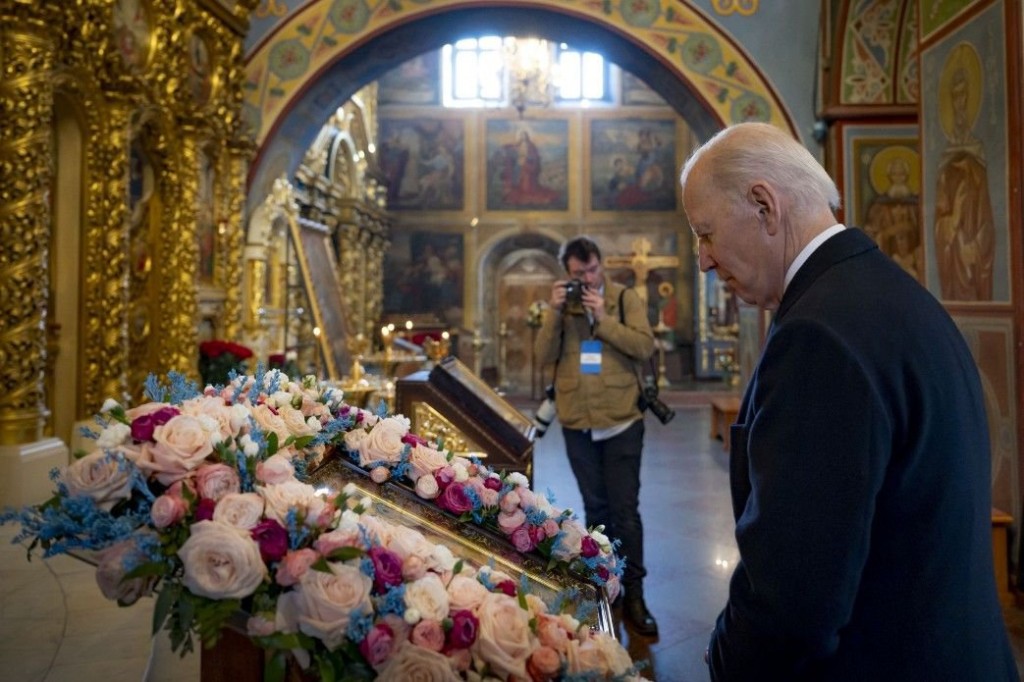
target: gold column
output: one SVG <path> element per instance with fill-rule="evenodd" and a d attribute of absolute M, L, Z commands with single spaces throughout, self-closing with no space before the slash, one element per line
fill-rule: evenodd
<path fill-rule="evenodd" d="M 49 192 L 52 182 L 53 141 L 51 136 L 53 101 L 51 76 L 56 56 L 55 44 L 46 35 L 46 22 L 21 19 L 7 3 L 0 5 L 0 206 L 0 320 L 0 445 L 16 445 L 40 440 L 46 417 L 44 382 L 46 355 L 45 315 L 48 292 L 48 248 L 51 225 Z"/>
<path fill-rule="evenodd" d="M 228 146 L 229 158 L 227 214 L 227 234 L 221 243 L 225 246 L 226 258 L 221 259 L 226 268 L 223 285 L 228 295 L 224 303 L 224 334 L 229 339 L 241 338 L 243 317 L 241 296 L 243 291 L 243 254 L 245 238 L 245 224 L 243 220 L 245 193 L 245 179 L 251 145 L 234 144 Z M 261 282 L 266 283 L 263 275 Z M 262 267 L 266 267 L 265 260 Z"/>

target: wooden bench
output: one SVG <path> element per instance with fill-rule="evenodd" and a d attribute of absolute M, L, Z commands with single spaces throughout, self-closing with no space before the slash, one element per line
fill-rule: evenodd
<path fill-rule="evenodd" d="M 711 439 L 722 439 L 724 450 L 728 451 L 730 446 L 730 427 L 735 423 L 740 407 L 740 399 L 734 396 L 711 398 L 711 420 L 710 435 Z"/>
<path fill-rule="evenodd" d="M 1014 598 L 1010 588 L 1008 552 L 1008 530 L 1013 521 L 1012 516 L 1001 510 L 992 507 L 992 538 L 995 575 L 999 600 L 1003 606 L 1010 606 L 1014 604 Z"/>

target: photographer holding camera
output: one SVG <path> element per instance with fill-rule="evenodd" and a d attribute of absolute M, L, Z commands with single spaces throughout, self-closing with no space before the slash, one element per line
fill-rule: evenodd
<path fill-rule="evenodd" d="M 638 295 L 605 277 L 599 248 L 590 238 L 579 236 L 563 244 L 558 257 L 570 279 L 553 283 L 549 308 L 535 341 L 535 355 L 542 364 L 555 363 L 555 403 L 565 440 L 568 458 L 582 495 L 587 526 L 604 525 L 607 536 L 620 539 L 619 556 L 625 556 L 623 618 L 638 635 L 657 636 L 657 623 L 648 610 L 643 597 L 643 530 L 639 509 L 640 468 L 644 431 L 643 413 L 638 405 L 641 391 L 636 370 L 637 363 L 648 360 L 653 350 L 653 336 L 645 307 Z"/>

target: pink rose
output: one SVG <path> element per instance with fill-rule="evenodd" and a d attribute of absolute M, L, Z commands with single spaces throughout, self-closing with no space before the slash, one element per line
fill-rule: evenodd
<path fill-rule="evenodd" d="M 423 618 L 414 626 L 410 636 L 410 641 L 414 644 L 433 651 L 441 651 L 445 642 L 445 635 L 444 630 L 440 622 L 436 620 Z"/>
<path fill-rule="evenodd" d="M 122 606 L 131 605 L 139 599 L 152 593 L 155 577 L 140 577 L 129 580 L 124 580 L 126 573 L 125 563 L 130 560 L 134 563 L 139 563 L 145 559 L 132 540 L 126 540 L 100 551 L 98 555 L 98 563 L 95 575 L 96 581 L 105 598 L 117 601 Z"/>
<path fill-rule="evenodd" d="M 537 636 L 541 644 L 546 647 L 550 648 L 564 655 L 568 649 L 568 644 L 571 638 L 568 632 L 565 628 L 561 618 L 545 614 L 541 614 L 537 619 Z"/>
<path fill-rule="evenodd" d="M 109 512 L 119 501 L 131 499 L 131 484 L 130 467 L 114 455 L 97 450 L 71 463 L 62 473 L 62 482 L 67 486 L 69 496 L 83 495 L 92 498 L 98 507 Z"/>
<path fill-rule="evenodd" d="M 317 551 L 324 556 L 328 556 L 332 552 L 343 547 L 362 547 L 362 531 L 359 526 L 352 522 L 347 523 L 343 521 L 341 525 L 336 529 L 320 535 L 314 542 L 314 546 Z"/>
<path fill-rule="evenodd" d="M 580 555 L 582 539 L 587 533 L 584 527 L 575 519 L 571 519 L 564 522 L 561 526 L 561 531 L 559 536 L 552 548 L 552 556 L 561 561 L 570 561 Z"/>
<path fill-rule="evenodd" d="M 378 421 L 360 445 L 360 466 L 366 467 L 375 462 L 383 461 L 388 464 L 397 464 L 406 446 L 402 439 L 409 429 L 409 419 L 401 416 L 391 416 Z"/>
<path fill-rule="evenodd" d="M 424 476 L 433 475 L 433 472 L 448 465 L 447 459 L 445 455 L 436 449 L 423 445 L 417 445 L 410 450 L 409 457 L 409 463 L 410 467 L 409 476 L 411 480 L 415 481 Z"/>
<path fill-rule="evenodd" d="M 390 478 L 390 470 L 385 466 L 376 466 L 370 472 L 370 477 L 376 484 L 382 484 Z"/>
<path fill-rule="evenodd" d="M 533 491 L 525 487 L 521 487 L 516 490 L 521 506 L 525 509 L 529 509 L 536 506 L 536 497 Z"/>
<path fill-rule="evenodd" d="M 315 550 L 308 548 L 302 548 L 294 551 L 289 551 L 285 554 L 277 568 L 275 576 L 275 583 L 287 587 L 299 583 L 307 571 L 321 556 Z"/>
<path fill-rule="evenodd" d="M 513 675 L 522 678 L 527 678 L 525 663 L 533 648 L 533 636 L 529 622 L 531 617 L 529 613 L 518 606 L 517 600 L 500 593 L 492 593 L 485 598 L 478 610 L 479 630 L 476 642 L 473 646 L 474 654 L 489 664 L 493 672 L 503 679 Z"/>
<path fill-rule="evenodd" d="M 541 646 L 533 651 L 527 663 L 527 669 L 533 682 L 545 682 L 549 680 L 554 680 L 561 667 L 561 660 L 557 651 L 549 647 Z"/>
<path fill-rule="evenodd" d="M 287 426 L 282 418 L 269 406 L 265 404 L 261 404 L 254 407 L 251 411 L 251 415 L 263 433 L 267 435 L 274 433 L 277 435 L 279 444 L 284 444 L 290 434 Z"/>
<path fill-rule="evenodd" d="M 455 673 L 449 660 L 445 655 L 404 641 L 396 650 L 392 656 L 380 670 L 376 682 L 408 682 L 412 680 L 429 680 L 437 682 L 456 682 L 460 679 Z"/>
<path fill-rule="evenodd" d="M 261 557 L 267 563 L 281 559 L 286 553 L 288 549 L 288 531 L 277 521 L 273 519 L 267 519 L 257 524 L 251 531 L 251 535 L 258 544 Z"/>
<path fill-rule="evenodd" d="M 466 493 L 463 484 L 453 483 L 446 487 L 437 499 L 436 504 L 441 508 L 456 514 L 461 514 L 473 510 L 473 503 Z"/>
<path fill-rule="evenodd" d="M 474 611 L 489 593 L 486 587 L 476 579 L 467 576 L 460 573 L 452 578 L 447 585 L 450 607 L 454 611 L 461 610 Z"/>
<path fill-rule="evenodd" d="M 261 615 L 253 615 L 248 618 L 246 624 L 246 632 L 251 637 L 267 637 L 272 635 L 276 630 L 275 622 Z"/>
<path fill-rule="evenodd" d="M 198 493 L 201 497 L 218 501 L 227 494 L 239 493 L 241 488 L 239 475 L 235 468 L 221 463 L 200 466 L 196 473 L 196 485 Z"/>
<path fill-rule="evenodd" d="M 164 494 L 156 498 L 150 510 L 150 517 L 155 527 L 159 529 L 163 529 L 175 524 L 182 520 L 185 516 L 188 510 L 188 506 L 184 499 L 179 496 Z"/>
<path fill-rule="evenodd" d="M 379 623 L 373 626 L 358 647 L 360 651 L 369 664 L 376 669 L 390 657 L 394 650 L 396 643 L 392 629 L 387 624 Z"/>
<path fill-rule="evenodd" d="M 150 450 L 152 461 L 139 463 L 140 467 L 152 471 L 156 479 L 166 486 L 183 478 L 190 472 L 198 467 L 213 451 L 211 433 L 203 424 L 199 418 L 179 414 L 163 424 L 156 426 L 153 431 L 153 439 L 155 443 Z"/>
<path fill-rule="evenodd" d="M 517 509 L 511 513 L 502 512 L 498 514 L 497 521 L 499 528 L 506 534 L 510 534 L 516 529 L 522 526 L 526 521 L 526 514 L 521 510 Z"/>
<path fill-rule="evenodd" d="M 464 649 L 473 645 L 477 639 L 479 627 L 479 621 L 472 611 L 462 609 L 451 613 L 452 626 L 447 635 L 447 646 L 452 649 Z"/>
<path fill-rule="evenodd" d="M 266 515 L 285 525 L 290 510 L 295 509 L 298 513 L 300 518 L 304 518 L 306 526 L 318 526 L 321 514 L 327 510 L 329 506 L 322 496 L 318 495 L 315 488 L 311 485 L 293 479 L 279 484 L 274 484 L 258 487 L 257 492 L 263 496 L 266 504 Z"/>
<path fill-rule="evenodd" d="M 264 507 L 263 497 L 255 493 L 229 493 L 218 501 L 213 511 L 213 520 L 224 522 L 237 528 L 248 531 L 255 527 L 262 519 Z"/>
<path fill-rule="evenodd" d="M 542 527 L 545 533 L 546 537 L 551 538 L 557 536 L 560 531 L 558 523 L 555 519 L 549 518 L 543 522 Z"/>
<path fill-rule="evenodd" d="M 204 396 L 187 401 L 181 406 L 181 413 L 197 417 L 205 416 L 214 420 L 217 424 L 219 432 L 223 439 L 238 436 L 240 429 L 240 425 L 237 420 L 232 420 L 232 410 L 223 397 L 211 395 L 207 396 Z"/>
<path fill-rule="evenodd" d="M 295 470 L 291 462 L 285 457 L 279 454 L 275 454 L 265 460 L 257 463 L 256 470 L 256 477 L 262 484 L 276 484 L 283 483 L 294 478 Z"/>
<path fill-rule="evenodd" d="M 507 513 L 511 513 L 519 510 L 521 499 L 519 494 L 514 489 L 501 497 L 499 506 L 502 511 Z"/>
<path fill-rule="evenodd" d="M 307 571 L 298 585 L 290 591 L 279 597 L 279 610 L 294 613 L 299 630 L 308 635 L 320 639 L 330 649 L 336 648 L 345 640 L 347 627 L 353 615 L 372 614 L 373 610 L 370 594 L 372 582 L 357 566 L 335 562 L 328 562 L 329 572 L 314 570 Z"/>
<path fill-rule="evenodd" d="M 510 539 L 517 551 L 524 553 L 533 550 L 536 546 L 530 528 L 525 525 L 521 525 L 511 533 Z"/>
<path fill-rule="evenodd" d="M 402 560 L 396 553 L 381 547 L 373 547 L 367 552 L 374 566 L 374 586 L 377 592 L 382 593 L 386 592 L 389 587 L 402 584 Z"/>
<path fill-rule="evenodd" d="M 192 525 L 189 537 L 177 552 L 184 567 L 183 584 L 195 595 L 215 599 L 238 599 L 251 595 L 266 577 L 267 569 L 261 557 L 258 545 L 252 538 L 241 534 L 233 527 L 216 521 L 202 521 Z"/>
<path fill-rule="evenodd" d="M 411 581 L 417 580 L 423 577 L 427 570 L 426 563 L 423 558 L 415 555 L 409 555 L 402 560 L 402 576 L 404 580 Z"/>

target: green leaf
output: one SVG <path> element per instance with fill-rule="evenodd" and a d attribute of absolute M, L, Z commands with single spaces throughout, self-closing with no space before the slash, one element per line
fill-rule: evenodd
<path fill-rule="evenodd" d="M 284 682 L 286 678 L 287 664 L 287 651 L 277 650 L 270 656 L 266 658 L 264 670 L 264 682 Z"/>
<path fill-rule="evenodd" d="M 277 434 L 274 432 L 270 432 L 267 438 L 267 457 L 271 456 L 277 452 L 279 448 Z"/>
<path fill-rule="evenodd" d="M 152 624 L 152 634 L 156 634 L 160 632 L 168 618 L 180 593 L 180 586 L 164 583 L 163 588 L 159 591 L 154 608 Z"/>
<path fill-rule="evenodd" d="M 327 555 L 327 559 L 335 561 L 346 561 L 360 557 L 364 554 L 363 550 L 357 547 L 342 547 L 332 551 Z"/>
<path fill-rule="evenodd" d="M 312 564 L 311 563 L 311 568 L 318 571 L 328 573 L 332 572 L 328 563 L 325 558 L 322 557 Z"/>
<path fill-rule="evenodd" d="M 452 572 L 453 577 L 456 575 L 460 574 L 463 569 L 464 565 L 464 559 L 459 559 L 453 567 Z"/>
<path fill-rule="evenodd" d="M 122 580 L 129 580 L 137 578 L 156 576 L 163 576 L 166 572 L 166 565 L 162 562 L 148 562 L 138 566 L 132 570 L 126 573 Z"/>

